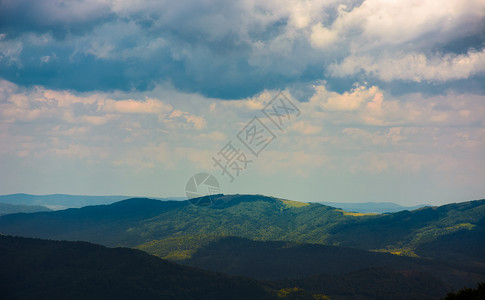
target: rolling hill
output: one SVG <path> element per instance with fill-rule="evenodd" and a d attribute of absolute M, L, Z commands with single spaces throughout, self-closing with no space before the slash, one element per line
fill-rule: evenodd
<path fill-rule="evenodd" d="M 195 206 L 186 201 L 164 201 L 138 198 L 125 200 L 108 205 L 90 206 L 77 209 L 21 215 L 9 215 L 0 217 L 0 232 L 23 236 L 72 240 L 84 240 L 110 246 L 124 246 L 133 247 L 160 240 L 171 239 L 182 239 L 197 236 L 235 236 L 264 241 L 291 241 L 343 246 L 369 250 L 385 251 L 397 254 L 416 255 L 420 250 L 423 255 L 437 256 L 424 245 L 432 243 L 443 243 L 447 238 L 462 239 L 462 244 L 469 240 L 477 247 L 484 245 L 485 199 L 436 207 L 427 207 L 412 211 L 404 211 L 396 213 L 371 215 L 350 213 L 331 207 L 315 203 L 309 204 L 256 195 L 217 195 L 212 206 L 206 207 Z M 476 259 L 483 259 L 479 254 Z"/>
<path fill-rule="evenodd" d="M 280 286 L 296 286 L 307 291 L 317 293 L 320 291 L 325 290 L 332 300 L 342 300 L 346 299 L 359 300 L 435 300 L 442 299 L 446 294 L 445 285 L 428 274 L 415 271 L 401 271 L 388 268 L 370 268 L 344 274 L 332 275 L 327 275 L 323 274 L 297 279 L 288 279 L 269 283 L 272 287 L 276 288 Z"/>
<path fill-rule="evenodd" d="M 256 241 L 232 237 L 226 237 L 209 243 L 199 249 L 189 258 L 178 262 L 188 265 L 209 270 L 233 275 L 250 277 L 262 280 L 282 280 L 290 278 L 302 278 L 318 276 L 337 278 L 351 274 L 362 274 L 372 269 L 384 269 L 392 277 L 407 274 L 425 276 L 435 288 L 434 295 L 439 295 L 452 288 L 456 289 L 474 284 L 485 279 L 485 269 L 475 266 L 471 266 L 449 261 L 392 255 L 388 253 L 374 252 L 338 246 L 333 246 L 287 242 Z M 400 292 L 401 295 L 424 292 L 420 285 Z M 369 282 L 373 280 L 378 281 L 379 277 L 373 271 L 366 276 L 375 276 L 368 278 Z M 383 295 L 375 293 L 375 297 Z"/>
<path fill-rule="evenodd" d="M 391 266 L 397 270 L 411 270 L 429 273 L 456 286 L 462 285 L 466 282 L 460 282 L 460 276 L 452 276 L 458 272 L 467 272 L 469 277 L 473 277 L 476 282 L 485 276 L 485 270 L 476 268 L 466 268 L 462 265 L 444 261 L 394 255 L 387 253 L 368 251 L 352 248 L 314 244 L 310 244 L 291 242 L 256 241 L 234 237 L 225 237 L 212 242 L 198 249 L 190 258 L 180 261 L 181 263 L 214 271 L 235 275 L 270 280 L 299 277 L 304 277 L 319 274 L 339 274 L 352 272 L 362 269 L 387 267 Z"/>
<path fill-rule="evenodd" d="M 332 299 L 437 299 L 447 293 L 451 288 L 439 280 L 425 273 L 414 271 L 403 271 L 387 268 L 372 268 L 336 274 L 320 274 L 312 276 L 274 281 L 263 281 L 226 275 L 180 265 L 166 261 L 137 250 L 125 248 L 109 248 L 84 242 L 51 241 L 0 235 L 0 292 L 3 299 L 181 299 L 189 300 L 218 299 L 261 299 L 326 300 L 329 293 Z M 256 256 L 256 260 L 247 265 L 257 272 L 261 270 Z M 233 238 L 226 241 L 236 241 L 239 245 L 252 242 Z M 343 254 L 352 254 L 352 250 L 348 249 Z M 231 252 L 223 254 L 230 259 Z M 234 261 L 238 261 L 238 257 L 233 257 Z"/>
<path fill-rule="evenodd" d="M 315 203 L 304 203 L 258 195 L 217 195 L 212 198 L 213 204 L 209 206 L 195 206 L 186 201 L 163 201 L 142 198 L 128 199 L 108 205 L 91 206 L 60 211 L 25 214 L 13 214 L 0 217 L 0 233 L 40 238 L 87 241 L 113 247 L 117 246 L 134 247 L 155 255 L 190 265 L 231 274 L 271 280 L 289 278 L 341 276 L 342 280 L 359 276 L 376 268 L 385 268 L 389 281 L 411 274 L 414 279 L 422 277 L 434 282 L 434 296 L 447 287 L 459 288 L 472 285 L 485 279 L 485 257 L 482 250 L 485 246 L 485 200 L 479 200 L 387 214 L 373 214 L 351 213 L 332 207 Z M 235 240 L 226 237 L 238 237 L 244 240 Z M 430 291 L 419 290 L 428 296 Z"/>

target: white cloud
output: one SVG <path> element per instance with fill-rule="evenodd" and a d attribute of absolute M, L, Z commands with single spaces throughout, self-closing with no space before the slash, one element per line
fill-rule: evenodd
<path fill-rule="evenodd" d="M 330 30 L 323 35 L 331 37 L 335 35 L 348 40 L 351 44 L 352 50 L 356 53 L 368 50 L 401 45 L 413 40 L 417 40 L 432 33 L 434 34 L 426 40 L 444 42 L 472 32 L 479 32 L 478 24 L 485 14 L 485 3 L 480 0 L 475 0 L 464 2 L 460 0 L 452 0 L 444 2 L 439 2 L 432 0 L 413 0 L 409 1 L 401 0 L 396 1 L 376 0 L 364 0 L 361 5 L 350 9 L 341 6 L 337 17 Z M 317 22 L 316 29 L 321 29 Z"/>
<path fill-rule="evenodd" d="M 264 158 L 254 163 L 250 187 L 269 180 L 267 174 L 281 185 L 302 190 L 298 185 L 290 186 L 298 176 L 313 180 L 328 171 L 333 179 L 354 172 L 356 180 L 366 181 L 375 174 L 399 174 L 394 179 L 399 182 L 402 174 L 446 174 L 452 190 L 454 179 L 475 183 L 483 191 L 485 139 L 485 105 L 481 81 L 485 68 L 485 51 L 483 47 L 484 1 L 386 0 L 339 1 L 335 0 L 195 1 L 167 1 L 84 0 L 75 2 L 19 0 L 0 3 L 0 17 L 9 14 L 5 33 L 0 34 L 0 71 L 18 84 L 0 80 L 0 163 L 12 164 L 12 171 L 30 165 L 24 175 L 60 165 L 62 177 L 78 173 L 68 171 L 69 163 L 77 170 L 90 161 L 100 165 L 98 181 L 139 178 L 139 187 L 152 179 L 158 188 L 163 180 L 177 178 L 196 168 L 214 169 L 210 158 L 226 143 L 234 139 L 237 132 L 269 102 L 277 89 L 291 90 L 305 102 L 295 102 L 302 113 L 283 133 L 276 130 L 278 137 L 264 152 Z M 453 91 L 454 83 L 439 95 L 432 96 L 434 83 L 444 83 L 466 79 L 475 90 L 467 92 Z M 396 89 L 402 92 L 402 84 L 405 80 L 412 88 L 417 81 L 423 92 L 394 95 Z M 208 97 L 221 93 L 232 101 Z M 115 179 L 107 179 L 106 170 L 112 170 Z M 366 77 L 373 79 L 371 84 L 362 83 Z M 42 83 L 49 86 L 21 86 Z M 348 89 L 348 82 L 359 82 Z M 90 92 L 77 92 L 76 87 Z"/>
<path fill-rule="evenodd" d="M 321 23 L 318 23 L 312 27 L 312 31 L 310 37 L 310 41 L 312 45 L 312 46 L 320 48 L 325 48 L 330 46 L 335 42 L 338 40 L 338 32 L 327 28 L 323 27 Z"/>
<path fill-rule="evenodd" d="M 310 97 L 310 101 L 299 103 L 303 117 L 319 120 L 324 124 L 355 124 L 377 126 L 428 126 L 432 125 L 447 126 L 469 126 L 473 124 L 481 124 L 485 114 L 485 109 L 483 105 L 483 96 L 476 94 L 456 94 L 451 91 L 444 95 L 438 96 L 428 96 L 418 93 L 408 94 L 397 97 L 383 91 L 376 86 L 354 85 L 353 89 L 347 92 L 339 93 L 327 90 L 326 83 L 314 86 L 314 94 Z"/>
<path fill-rule="evenodd" d="M 479 52 L 475 51 L 470 51 L 466 54 L 458 55 L 454 54 L 436 55 L 428 58 L 423 53 L 416 53 L 396 55 L 380 57 L 360 56 L 351 56 L 346 58 L 342 63 L 336 64 L 330 66 L 330 71 L 332 75 L 340 77 L 347 76 L 351 76 L 357 74 L 362 70 L 369 75 L 374 76 L 384 81 L 402 80 L 406 80 L 418 82 L 425 81 L 443 82 L 451 80 L 466 79 L 485 72 L 485 49 Z"/>
<path fill-rule="evenodd" d="M 6 60 L 7 64 L 18 63 L 16 64 L 21 64 L 19 57 L 23 49 L 23 45 L 21 41 L 17 40 L 12 40 L 6 39 L 7 35 L 2 33 L 1 35 L 0 33 L 0 63 L 2 60 Z"/>
<path fill-rule="evenodd" d="M 146 88 L 163 80 L 171 80 L 175 86 L 212 96 L 228 85 L 235 86 L 234 93 L 226 91 L 226 98 L 248 96 L 264 89 L 264 83 L 282 88 L 303 79 L 306 83 L 338 76 L 360 76 L 362 71 L 385 81 L 396 79 L 442 82 L 466 78 L 483 72 L 483 46 L 480 42 L 485 14 L 485 6 L 481 0 L 452 0 L 441 3 L 434 0 L 388 1 L 379 0 L 347 1 L 300 0 L 268 1 L 180 1 L 175 4 L 170 1 L 81 1 L 65 4 L 54 1 L 46 1 L 38 5 L 30 0 L 20 0 L 10 6 L 1 7 L 7 13 L 21 14 L 21 7 L 32 7 L 30 22 L 11 23 L 26 31 L 2 36 L 0 43 L 9 43 L 0 47 L 4 58 L 2 64 L 11 59 L 22 58 L 25 69 L 21 73 L 37 76 L 38 81 L 47 84 L 65 86 L 77 79 L 70 68 L 79 64 L 91 72 L 108 65 L 119 71 L 120 81 L 107 79 L 114 74 L 105 70 L 99 73 L 101 80 L 81 82 L 79 89 L 120 89 L 120 82 L 127 88 Z M 469 42 L 477 50 L 461 55 L 449 53 L 448 44 L 464 38 L 467 42 L 457 51 L 464 52 Z M 66 67 L 61 76 L 51 70 L 56 63 Z M 10 66 L 7 74 L 13 74 L 17 68 Z M 256 109 L 258 102 L 246 102 Z M 38 73 L 39 64 L 46 77 Z M 330 65 L 333 72 L 325 73 Z M 177 73 L 183 69 L 184 77 Z"/>
<path fill-rule="evenodd" d="M 73 23 L 84 22 L 95 19 L 107 14 L 109 11 L 110 1 L 104 0 L 89 0 L 61 2 L 53 0 L 48 0 L 37 4 L 36 11 L 37 14 L 42 15 L 47 18 L 53 23 Z M 24 2 L 30 2 L 28 1 L 18 1 L 20 6 Z M 37 19 L 38 16 L 31 16 Z"/>
<path fill-rule="evenodd" d="M 51 90 L 38 86 L 31 89 L 20 89 L 13 83 L 3 80 L 0 84 L 0 95 L 3 99 L 0 103 L 0 114 L 5 122 L 30 121 L 49 118 L 58 122 L 65 122 L 73 124 L 80 124 L 103 125 L 118 120 L 124 120 L 123 115 L 135 115 L 139 114 L 158 115 L 157 120 L 173 128 L 190 126 L 198 130 L 206 129 L 207 125 L 205 118 L 199 115 L 176 109 L 171 104 L 153 97 L 141 96 L 145 100 L 123 99 L 123 93 L 116 92 L 112 93 L 76 93 L 66 90 Z M 122 98 L 116 101 L 112 98 Z"/>
<path fill-rule="evenodd" d="M 311 98 L 310 102 L 320 106 L 329 111 L 351 111 L 359 109 L 365 101 L 367 102 L 377 97 L 382 97 L 382 94 L 376 86 L 368 87 L 361 85 L 356 86 L 349 92 L 345 92 L 341 94 L 327 90 L 325 85 L 314 86 L 315 92 Z"/>
<path fill-rule="evenodd" d="M 185 118 L 187 121 L 193 124 L 195 129 L 200 130 L 206 128 L 207 124 L 205 119 L 201 116 L 193 115 L 189 115 L 185 116 Z"/>
<path fill-rule="evenodd" d="M 97 102 L 103 96 L 93 95 L 88 95 L 78 96 L 69 91 L 63 90 L 55 90 L 45 89 L 41 87 L 37 87 L 35 91 L 32 96 L 34 97 L 37 102 L 53 103 L 55 102 L 58 107 L 68 107 L 78 103 L 80 104 L 89 105 Z"/>
<path fill-rule="evenodd" d="M 223 132 L 217 131 L 213 131 L 209 133 L 205 133 L 198 135 L 196 139 L 205 140 L 210 140 L 220 142 L 227 140 L 227 136 Z"/>
<path fill-rule="evenodd" d="M 292 123 L 292 124 L 289 128 L 290 131 L 294 131 L 304 135 L 313 135 L 317 134 L 322 131 L 322 127 L 320 126 L 316 126 L 307 121 L 299 121 Z"/>
<path fill-rule="evenodd" d="M 109 99 L 99 104 L 99 109 L 107 112 L 114 113 L 116 112 L 121 113 L 156 114 L 163 114 L 171 112 L 174 108 L 169 104 L 167 104 L 157 99 L 149 98 L 144 101 L 138 101 L 130 99 L 128 100 L 113 100 Z"/>
<path fill-rule="evenodd" d="M 71 111 L 65 111 L 62 116 L 63 120 L 69 123 L 73 123 L 76 124 L 76 123 L 96 125 L 103 125 L 114 120 L 119 119 L 120 116 L 115 114 L 97 115 L 83 115 L 77 116 Z"/>
<path fill-rule="evenodd" d="M 226 142 L 235 141 L 237 132 L 254 116 L 264 117 L 259 110 L 273 98 L 274 92 L 266 91 L 249 98 L 234 101 L 206 98 L 196 94 L 186 94 L 167 85 L 159 86 L 148 92 L 131 92 L 77 93 L 65 90 L 55 91 L 41 87 L 23 88 L 9 82 L 1 82 L 0 123 L 1 154 L 6 157 L 10 155 L 20 160 L 38 162 L 44 157 L 73 164 L 80 163 L 112 169 L 129 169 L 129 177 L 169 170 L 175 174 L 203 170 L 219 174 L 210 159 Z M 259 158 L 249 157 L 254 162 L 248 165 L 248 172 L 263 182 L 265 177 L 288 178 L 313 178 L 327 172 L 360 176 L 416 174 L 439 171 L 445 173 L 450 181 L 454 172 L 459 171 L 461 165 L 472 166 L 469 160 L 476 160 L 485 149 L 485 108 L 482 95 L 449 93 L 438 96 L 417 93 L 396 96 L 375 86 L 357 84 L 349 91 L 340 92 L 330 91 L 325 82 L 314 87 L 314 94 L 308 102 L 298 102 L 286 91 L 301 111 L 301 115 L 290 123 L 284 133 L 277 131 L 278 137 Z M 482 171 L 473 169 L 478 179 Z M 446 160 L 458 155 L 453 162 Z M 471 176 L 458 172 L 467 179 Z"/>
<path fill-rule="evenodd" d="M 8 98 L 11 94 L 14 94 L 17 89 L 17 85 L 11 82 L 0 78 L 0 103 L 2 102 L 6 102 Z"/>
<path fill-rule="evenodd" d="M 243 109 L 251 111 L 255 111 L 263 109 L 267 103 L 271 101 L 275 93 L 267 90 L 264 91 L 252 97 L 245 99 L 226 101 L 216 104 L 222 106 L 226 108 L 237 109 Z M 215 103 L 211 109 L 215 111 L 216 105 Z"/>

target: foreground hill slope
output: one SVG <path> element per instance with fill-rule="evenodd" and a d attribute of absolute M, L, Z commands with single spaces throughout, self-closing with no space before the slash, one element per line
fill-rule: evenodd
<path fill-rule="evenodd" d="M 411 274 L 410 281 L 418 277 L 426 278 L 429 284 L 429 290 L 423 289 L 423 285 L 417 285 L 413 288 L 407 288 L 399 290 L 398 294 L 419 293 L 423 292 L 437 296 L 451 288 L 458 289 L 464 286 L 472 286 L 476 283 L 485 280 L 485 268 L 465 265 L 449 261 L 427 259 L 392 255 L 388 253 L 381 253 L 337 246 L 330 246 L 314 244 L 304 244 L 292 242 L 269 242 L 255 241 L 232 237 L 218 239 L 198 249 L 189 259 L 181 260 L 181 263 L 213 271 L 222 272 L 228 274 L 270 280 L 282 280 L 288 278 L 302 278 L 312 276 L 339 278 L 346 274 L 366 274 L 368 270 L 378 268 L 383 270 L 389 275 L 386 280 L 373 271 L 367 274 L 368 283 L 389 280 L 389 285 L 398 277 Z M 374 296 L 381 296 L 393 291 L 397 293 L 396 287 L 388 290 L 384 294 L 374 293 Z M 355 284 L 347 281 L 347 288 L 355 288 Z"/>
<path fill-rule="evenodd" d="M 333 300 L 439 300 L 446 295 L 446 290 L 443 284 L 428 274 L 415 271 L 402 271 L 389 268 L 370 268 L 344 274 L 332 275 L 322 274 L 303 278 L 293 279 L 289 279 L 268 283 L 274 287 L 283 286 L 296 286 L 310 292 L 317 293 L 324 290 L 327 295 Z"/>
<path fill-rule="evenodd" d="M 185 299 L 265 299 L 322 300 L 327 299 L 325 291 L 329 291 L 332 299 L 438 299 L 449 291 L 450 287 L 428 274 L 418 272 L 402 271 L 386 268 L 372 268 L 334 275 L 321 274 L 305 278 L 263 282 L 195 269 L 171 263 L 137 250 L 122 248 L 108 248 L 84 242 L 51 241 L 0 235 L 0 292 L 3 299 Z M 256 260 L 248 265 L 254 267 L 256 273 L 262 270 Z M 239 239 L 239 247 L 248 250 L 243 244 L 253 242 Z M 229 258 L 233 253 L 225 253 L 225 257 Z"/>
<path fill-rule="evenodd" d="M 123 248 L 112 249 L 83 242 L 63 242 L 5 236 L 0 236 L 0 291 L 2 299 L 222 299 L 274 299 L 276 294 L 254 280 L 231 277 L 178 265 L 160 259 L 138 250 Z"/>

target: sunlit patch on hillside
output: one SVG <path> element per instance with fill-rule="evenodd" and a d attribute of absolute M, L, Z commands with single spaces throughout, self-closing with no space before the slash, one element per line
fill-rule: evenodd
<path fill-rule="evenodd" d="M 199 235 L 193 236 L 189 235 L 176 237 L 171 237 L 159 240 L 155 240 L 139 245 L 135 248 L 165 259 L 174 260 L 178 261 L 183 260 L 190 259 L 195 252 L 201 247 L 206 245 L 213 241 L 216 241 L 225 236 L 221 234 L 219 235 Z"/>
<path fill-rule="evenodd" d="M 361 213 L 349 212 L 339 209 L 337 209 L 337 211 L 342 212 L 344 215 L 349 216 L 357 216 L 355 217 L 362 216 L 366 216 L 379 215 L 379 213 Z"/>
<path fill-rule="evenodd" d="M 418 257 L 419 257 L 414 251 L 414 249 L 408 248 L 394 248 L 390 249 L 381 249 L 371 250 L 369 251 L 384 253 L 388 253 L 399 256 Z"/>
<path fill-rule="evenodd" d="M 421 243 L 426 243 L 431 242 L 437 240 L 441 236 L 452 234 L 462 230 L 473 230 L 476 225 L 469 223 L 460 223 L 451 226 L 443 227 L 445 228 L 439 227 L 425 227 L 418 231 L 413 239 L 412 243 L 418 244 Z"/>
<path fill-rule="evenodd" d="M 311 205 L 308 203 L 296 201 L 288 200 L 279 199 L 285 204 L 286 208 L 297 208 L 307 206 Z"/>

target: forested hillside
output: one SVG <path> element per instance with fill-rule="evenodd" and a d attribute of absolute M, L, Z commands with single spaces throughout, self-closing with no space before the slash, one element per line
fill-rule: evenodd
<path fill-rule="evenodd" d="M 309 204 L 256 195 L 219 195 L 211 207 L 194 206 L 187 202 L 143 199 L 129 199 L 109 205 L 91 206 L 78 209 L 23 215 L 12 215 L 0 217 L 0 232 L 25 236 L 73 240 L 84 240 L 110 246 L 126 246 L 133 247 L 147 243 L 141 247 L 155 249 L 156 241 L 161 240 L 163 245 L 170 244 L 175 240 L 181 245 L 180 249 L 171 249 L 177 251 L 204 244 L 215 236 L 237 236 L 256 240 L 271 241 L 281 240 L 344 246 L 368 250 L 384 251 L 399 254 L 435 257 L 443 255 L 458 257 L 463 250 L 470 261 L 481 261 L 484 257 L 480 250 L 485 244 L 485 201 L 481 200 L 395 213 L 371 215 L 347 213 L 335 208 L 318 204 Z M 447 244 L 456 248 L 452 253 L 447 253 Z M 160 251 L 156 254 L 164 256 L 171 254 Z M 446 240 L 460 240 L 458 244 Z"/>
<path fill-rule="evenodd" d="M 89 206 L 77 209 L 26 214 L 13 214 L 0 217 L 0 233 L 30 237 L 67 240 L 81 240 L 113 247 L 122 246 L 136 248 L 155 255 L 185 264 L 215 271 L 261 279 L 282 280 L 292 278 L 287 282 L 317 292 L 316 285 L 327 286 L 319 281 L 346 280 L 350 278 L 367 278 L 376 282 L 392 282 L 403 277 L 413 280 L 430 283 L 431 290 L 424 289 L 418 284 L 415 289 L 407 289 L 420 295 L 443 295 L 443 291 L 473 285 L 485 279 L 485 200 L 473 201 L 388 214 L 372 214 L 350 213 L 336 208 L 314 203 L 304 203 L 258 195 L 217 195 L 212 198 L 212 206 L 196 206 L 186 201 L 163 201 L 139 198 L 125 200 L 108 205 Z M 376 268 L 383 270 L 384 279 L 370 278 L 380 272 L 370 271 Z M 393 291 L 383 290 L 372 297 L 382 297 Z M 309 284 L 301 278 L 313 278 L 314 286 Z M 355 293 L 362 295 L 363 290 L 356 289 Z"/>
<path fill-rule="evenodd" d="M 254 280 L 229 276 L 178 265 L 147 254 L 138 250 L 123 248 L 112 249 L 84 242 L 49 241 L 0 235 L 0 292 L 2 299 L 181 299 L 188 300 L 267 299 L 285 299 L 278 296 L 279 289 L 270 288 L 266 285 Z M 324 299 L 323 295 L 318 296 L 302 291 L 296 299 L 307 300 Z"/>

